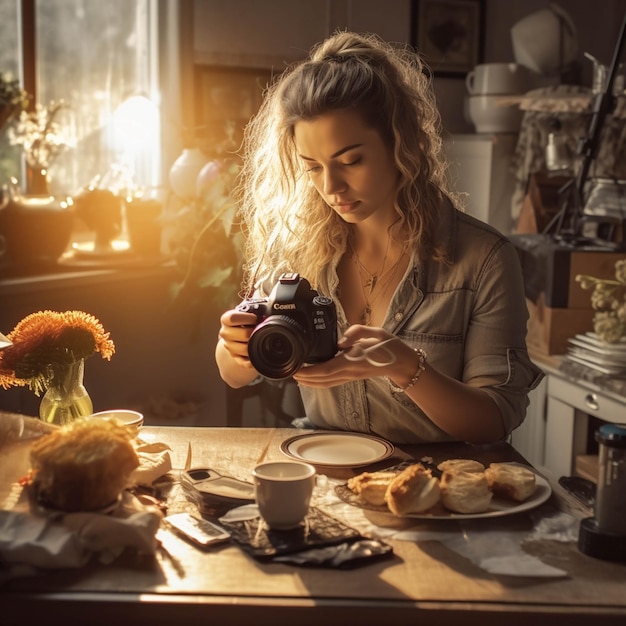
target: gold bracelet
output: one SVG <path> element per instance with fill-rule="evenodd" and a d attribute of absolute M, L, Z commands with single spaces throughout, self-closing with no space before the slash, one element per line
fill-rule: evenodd
<path fill-rule="evenodd" d="M 400 387 L 394 384 L 390 378 L 385 377 L 392 391 L 400 393 L 401 392 L 405 392 L 412 388 L 418 381 L 422 373 L 425 369 L 425 365 L 427 357 L 427 353 L 421 348 L 414 348 L 415 353 L 418 355 L 418 365 L 415 373 L 409 382 L 406 387 Z"/>

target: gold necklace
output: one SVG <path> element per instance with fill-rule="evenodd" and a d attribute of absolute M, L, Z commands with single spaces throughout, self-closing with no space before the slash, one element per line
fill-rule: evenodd
<path fill-rule="evenodd" d="M 395 262 L 385 271 L 377 277 L 381 279 L 388 274 L 387 280 L 374 281 L 374 286 L 370 288 L 367 295 L 364 288 L 370 284 L 366 281 L 365 285 L 361 279 L 361 264 L 355 261 L 359 275 L 359 284 L 360 284 L 365 306 L 360 316 L 359 321 L 362 325 L 369 325 L 372 317 L 372 310 L 376 303 L 384 297 L 393 281 L 397 269 L 404 256 L 404 252 L 401 252 Z M 375 294 L 373 294 L 374 289 L 378 284 L 382 288 Z M 363 268 L 367 273 L 367 268 Z"/>
<path fill-rule="evenodd" d="M 391 237 L 388 234 L 388 238 L 385 251 L 380 270 L 373 273 L 368 270 L 362 262 L 351 242 L 350 247 L 352 252 L 352 256 L 356 264 L 359 271 L 359 276 L 362 289 L 368 288 L 368 293 L 371 295 L 375 288 L 379 280 L 385 273 L 385 266 L 387 259 L 390 246 Z M 361 270 L 365 272 L 368 277 L 362 283 L 361 276 Z"/>

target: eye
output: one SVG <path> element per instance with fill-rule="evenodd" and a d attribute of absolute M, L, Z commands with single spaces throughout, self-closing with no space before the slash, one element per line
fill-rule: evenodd
<path fill-rule="evenodd" d="M 343 164 L 345 166 L 354 166 L 360 164 L 362 160 L 363 159 L 359 156 Z"/>
<path fill-rule="evenodd" d="M 313 165 L 305 169 L 308 174 L 315 173 L 321 171 L 321 166 L 317 165 Z"/>

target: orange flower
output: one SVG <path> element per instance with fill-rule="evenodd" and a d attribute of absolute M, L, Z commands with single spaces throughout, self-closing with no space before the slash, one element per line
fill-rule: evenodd
<path fill-rule="evenodd" d="M 12 386 L 28 386 L 38 395 L 48 384 L 52 367 L 69 363 L 86 358 L 98 351 L 108 361 L 115 352 L 114 343 L 97 318 L 81 311 L 58 312 L 46 310 L 31 314 L 21 320 L 7 336 L 13 344 L 0 351 L 0 387 L 7 389 Z"/>

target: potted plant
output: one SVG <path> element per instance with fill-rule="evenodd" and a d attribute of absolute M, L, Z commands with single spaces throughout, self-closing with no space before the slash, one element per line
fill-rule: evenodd
<path fill-rule="evenodd" d="M 73 204 L 70 198 L 57 198 L 49 193 L 47 183 L 48 169 L 58 154 L 69 145 L 62 126 L 56 119 L 65 103 L 51 103 L 46 107 L 37 104 L 33 112 L 23 108 L 27 96 L 13 95 L 13 106 L 8 133 L 10 144 L 22 146 L 27 168 L 26 194 L 22 192 L 16 178 L 3 186 L 2 202 L 0 206 L 0 266 L 13 269 L 26 267 L 33 269 L 56 263 L 69 244 L 74 224 Z M 6 81 L 3 77 L 2 82 L 9 93 Z M 13 93 L 18 88 L 11 82 Z"/>

